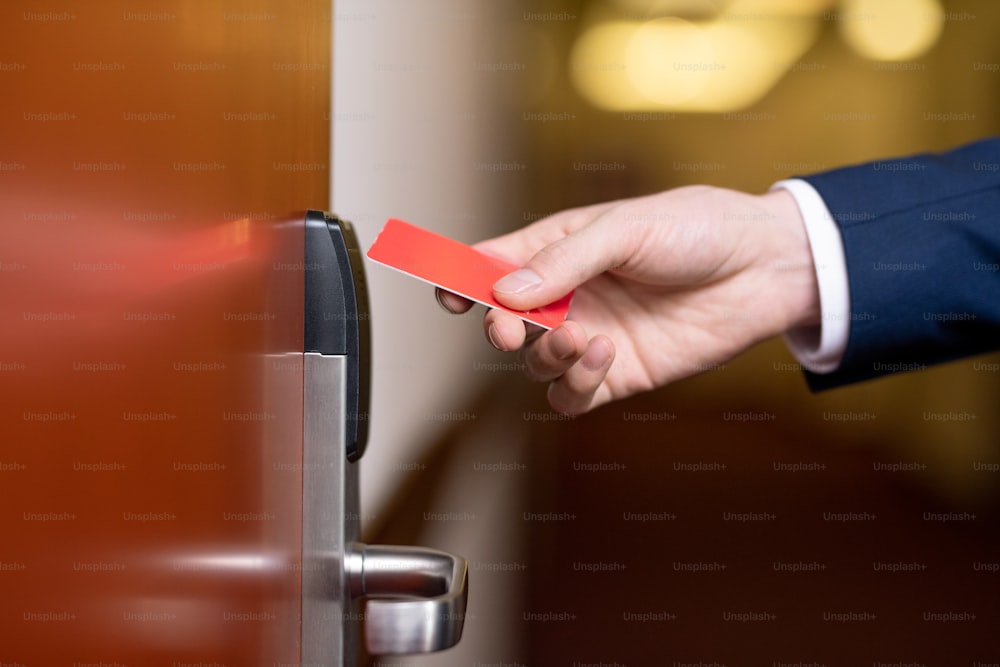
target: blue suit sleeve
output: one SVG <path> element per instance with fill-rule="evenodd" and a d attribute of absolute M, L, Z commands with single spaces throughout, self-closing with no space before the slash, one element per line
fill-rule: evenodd
<path fill-rule="evenodd" d="M 847 346 L 839 370 L 827 375 L 806 374 L 811 389 L 820 390 L 896 372 L 922 369 L 929 365 L 1000 348 L 1000 137 L 974 143 L 940 155 L 927 154 L 854 166 L 804 177 L 821 195 L 839 227 L 843 241 L 849 282 L 851 319 Z"/>

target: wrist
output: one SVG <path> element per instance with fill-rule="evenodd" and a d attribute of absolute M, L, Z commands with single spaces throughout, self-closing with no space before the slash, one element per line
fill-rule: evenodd
<path fill-rule="evenodd" d="M 793 329 L 818 326 L 822 320 L 820 293 L 814 259 L 804 219 L 795 198 L 786 190 L 777 189 L 759 196 L 761 204 L 765 207 L 767 220 L 769 225 L 767 242 L 770 252 L 765 269 L 771 272 L 770 280 L 776 287 L 774 291 L 778 306 L 775 334 L 781 334 Z"/>

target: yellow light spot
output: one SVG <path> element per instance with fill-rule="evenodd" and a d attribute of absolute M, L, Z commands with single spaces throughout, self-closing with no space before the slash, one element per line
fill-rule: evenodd
<path fill-rule="evenodd" d="M 858 54 L 871 59 L 889 61 L 900 61 L 913 59 L 928 51 L 936 42 L 943 28 L 943 10 L 938 0 L 844 0 L 836 16 L 844 39 Z"/>
<path fill-rule="evenodd" d="M 788 70 L 815 40 L 819 25 L 818 17 L 783 14 L 724 14 L 712 20 L 695 22 L 672 17 L 643 21 L 614 21 L 598 23 L 584 30 L 576 42 L 570 56 L 570 73 L 577 90 L 596 107 L 609 110 L 669 110 L 699 112 L 723 112 L 745 108 L 760 99 Z"/>
<path fill-rule="evenodd" d="M 629 40 L 625 52 L 626 71 L 630 80 L 639 94 L 657 103 L 672 104 L 683 102 L 694 97 L 705 88 L 713 72 L 725 67 L 715 60 L 713 47 L 705 30 L 694 23 L 671 17 L 645 22 L 636 29 Z"/>

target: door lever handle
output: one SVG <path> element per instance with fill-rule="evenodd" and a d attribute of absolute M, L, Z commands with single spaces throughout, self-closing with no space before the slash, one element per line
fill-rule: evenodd
<path fill-rule="evenodd" d="M 354 544 L 347 552 L 345 562 L 347 577 L 352 597 L 368 597 L 364 623 L 365 644 L 369 653 L 373 655 L 424 653 L 442 650 L 454 646 L 462 636 L 468 594 L 467 577 L 468 566 L 464 558 L 440 551 L 417 547 Z"/>

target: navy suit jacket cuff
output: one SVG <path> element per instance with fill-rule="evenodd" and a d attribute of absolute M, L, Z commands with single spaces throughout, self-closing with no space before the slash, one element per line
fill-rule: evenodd
<path fill-rule="evenodd" d="M 844 168 L 803 178 L 819 192 L 841 231 L 849 280 L 851 311 L 850 333 L 841 366 L 833 374 L 806 374 L 812 389 L 822 389 L 901 371 L 918 370 L 935 363 L 1000 348 L 1000 138 L 974 143 L 944 154 L 925 154 Z"/>

